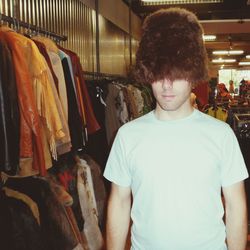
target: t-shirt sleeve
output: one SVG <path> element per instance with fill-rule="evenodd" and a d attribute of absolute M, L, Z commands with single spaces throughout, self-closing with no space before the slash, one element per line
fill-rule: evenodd
<path fill-rule="evenodd" d="M 126 187 L 130 186 L 131 182 L 131 177 L 128 164 L 127 165 L 127 161 L 125 149 L 125 144 L 121 134 L 119 130 L 118 132 L 112 146 L 105 169 L 104 173 L 104 177 L 110 181 L 118 185 Z"/>
<path fill-rule="evenodd" d="M 222 170 L 221 174 L 222 184 L 223 187 L 232 185 L 233 184 L 248 178 L 248 173 L 240 148 L 238 141 L 234 133 L 230 127 L 228 127 L 227 133 L 225 136 L 223 144 L 222 153 L 223 160 L 222 161 Z"/>

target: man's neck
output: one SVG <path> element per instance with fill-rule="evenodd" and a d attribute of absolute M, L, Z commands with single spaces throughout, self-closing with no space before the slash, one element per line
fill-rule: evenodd
<path fill-rule="evenodd" d="M 192 114 L 192 113 L 194 109 L 191 105 L 184 108 L 183 108 L 176 110 L 165 110 L 163 109 L 157 104 L 155 111 L 155 115 L 158 120 L 167 121 L 169 121 L 181 119 L 187 117 Z"/>

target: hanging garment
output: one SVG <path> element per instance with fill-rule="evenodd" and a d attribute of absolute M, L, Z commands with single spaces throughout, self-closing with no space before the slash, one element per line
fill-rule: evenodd
<path fill-rule="evenodd" d="M 128 87 L 124 87 L 126 88 L 123 88 L 124 99 L 127 105 L 127 107 L 129 115 L 129 120 L 133 120 L 137 115 L 137 110 L 134 98 L 132 93 Z"/>
<path fill-rule="evenodd" d="M 85 221 L 84 228 L 84 233 L 85 233 L 89 249 L 92 250 L 99 250 L 103 248 L 103 244 L 104 244 L 103 240 L 102 235 L 98 226 L 98 223 L 97 216 L 93 200 L 94 199 L 92 195 L 91 194 L 91 188 L 90 188 L 87 176 L 87 170 L 85 165 L 86 163 L 84 160 L 80 159 L 78 164 L 77 177 L 77 184 L 80 203 L 83 216 Z"/>
<path fill-rule="evenodd" d="M 226 122 L 228 116 L 228 112 L 224 109 L 222 107 L 218 107 L 216 108 L 210 107 L 207 112 L 208 115 L 213 116 L 213 117 L 225 122 Z"/>
<path fill-rule="evenodd" d="M 20 150 L 19 152 L 20 122 L 20 115 L 19 111 L 18 100 L 15 77 L 12 59 L 10 51 L 5 43 L 0 43 L 0 111 L 0 139 L 1 143 L 0 156 L 0 171 L 3 171 L 11 175 L 15 175 L 18 171 L 19 163 L 19 158 Z"/>
<path fill-rule="evenodd" d="M 49 69 L 47 67 L 48 76 L 50 80 L 51 86 L 55 100 L 60 119 L 62 123 L 62 130 L 65 135 L 65 136 L 61 138 L 56 140 L 56 150 L 58 155 L 60 155 L 70 152 L 72 146 L 71 141 L 68 123 L 63 112 L 63 110 L 55 85 L 53 81 L 53 78 Z"/>
<path fill-rule="evenodd" d="M 77 97 L 75 94 L 73 83 L 71 79 L 69 69 L 67 63 L 67 61 L 64 61 L 62 65 L 63 65 L 63 68 L 65 76 L 66 85 L 68 102 L 68 108 L 69 112 L 68 117 L 68 121 L 69 127 L 72 146 L 73 151 L 74 150 L 78 150 L 83 148 L 85 144 L 85 138 L 84 134 L 85 132 L 83 120 L 82 120 L 79 112 L 78 105 Z"/>
<path fill-rule="evenodd" d="M 72 63 L 70 58 L 66 53 L 59 49 L 58 50 L 58 54 L 60 58 L 62 65 L 65 64 L 62 62 L 66 61 L 69 69 L 70 75 L 71 76 L 69 76 L 72 82 L 74 88 L 75 94 L 76 96 L 77 94 L 75 80 L 74 78 L 73 71 Z M 80 107 L 78 107 L 79 109 L 79 113 L 80 111 Z M 65 76 L 65 72 L 64 70 L 64 74 Z"/>
<path fill-rule="evenodd" d="M 65 155 L 59 158 L 59 160 L 55 163 L 54 167 L 51 171 L 57 178 L 59 182 L 65 189 L 70 195 L 73 199 L 73 203 L 71 207 L 72 209 L 77 222 L 78 227 L 81 233 L 83 231 L 84 223 L 84 219 L 83 219 L 81 211 L 79 198 L 77 190 L 77 181 L 76 183 L 77 175 L 77 170 L 75 166 L 75 161 L 70 153 Z"/>
<path fill-rule="evenodd" d="M 52 190 L 50 185 L 46 178 L 34 177 L 26 177 L 24 178 L 10 178 L 6 181 L 5 186 L 12 189 L 23 193 L 29 196 L 38 206 L 40 215 L 40 219 L 41 225 L 40 224 L 42 238 L 44 243 L 46 247 L 45 249 L 56 250 L 72 250 L 79 243 L 72 229 L 71 224 L 68 218 L 64 207 L 57 198 L 55 191 Z"/>
<path fill-rule="evenodd" d="M 125 99 L 123 89 L 127 87 L 125 86 L 120 85 L 117 83 L 111 83 L 113 84 L 117 85 L 115 86 L 120 90 L 116 98 L 116 110 L 117 116 L 119 120 L 121 125 L 122 125 L 129 121 L 129 115 L 128 111 L 127 104 L 125 101 Z"/>
<path fill-rule="evenodd" d="M 83 157 L 90 169 L 93 183 L 94 193 L 97 208 L 98 216 L 98 223 L 100 226 L 101 230 L 104 230 L 105 226 L 105 221 L 107 202 L 107 197 L 108 197 L 105 186 L 104 180 L 100 166 L 97 163 L 93 158 L 88 155 L 84 154 Z"/>
<path fill-rule="evenodd" d="M 48 53 L 45 46 L 42 42 L 34 40 L 34 41 L 40 52 L 44 57 L 46 61 L 52 75 L 54 82 L 55 85 L 58 92 L 58 80 L 53 69 Z"/>
<path fill-rule="evenodd" d="M 116 108 L 119 94 L 120 90 L 120 87 L 113 84 L 109 84 L 108 87 L 108 94 L 106 98 L 105 102 L 107 105 L 107 106 L 105 110 L 105 123 L 107 138 L 108 144 L 111 145 L 115 136 L 117 131 L 122 124 L 121 124 L 119 119 L 117 115 L 117 110 Z M 120 106 L 120 102 L 118 105 Z"/>
<path fill-rule="evenodd" d="M 0 27 L 0 42 L 3 43 L 4 41 L 12 52 L 13 65 L 14 64 L 16 82 L 18 95 L 19 105 L 21 111 L 20 114 L 20 157 L 34 157 L 33 166 L 34 169 L 39 169 L 40 175 L 45 175 L 46 172 L 45 165 L 43 147 L 41 136 L 41 131 L 40 120 L 36 106 L 36 103 L 32 87 L 31 78 L 29 72 L 29 68 L 26 60 L 29 54 L 25 55 L 24 50 L 19 47 L 22 43 L 25 49 L 25 43 L 22 39 L 21 35 L 17 34 L 7 27 Z"/>
<path fill-rule="evenodd" d="M 59 53 L 63 67 L 63 69 L 66 80 L 68 83 L 69 84 L 73 86 L 75 96 L 76 96 L 79 114 L 81 118 L 81 122 L 85 133 L 84 140 L 86 143 L 87 139 L 87 128 L 85 110 L 83 101 L 84 97 L 82 95 L 81 90 L 80 83 L 78 78 L 75 79 L 73 73 L 72 63 L 70 58 L 66 53 L 61 50 L 59 50 Z"/>
<path fill-rule="evenodd" d="M 75 82 L 74 82 L 75 80 L 74 79 L 73 68 L 71 59 L 66 53 L 59 49 L 59 54 L 61 61 L 66 58 L 69 68 L 71 80 L 72 80 L 75 91 L 76 94 Z"/>
<path fill-rule="evenodd" d="M 99 130 L 101 128 L 100 127 L 95 117 L 90 99 L 85 82 L 83 76 L 83 70 L 81 65 L 80 60 L 76 53 L 73 52 L 69 50 L 65 49 L 58 45 L 59 49 L 60 49 L 70 56 L 72 63 L 75 80 L 75 82 L 79 81 L 79 82 L 81 89 L 82 96 L 84 96 L 83 102 L 84 102 L 85 111 L 86 116 L 87 128 L 88 133 L 91 134 Z"/>
<path fill-rule="evenodd" d="M 39 210 L 37 204 L 28 196 L 22 193 L 15 190 L 13 190 L 7 187 L 3 187 L 2 189 L 5 193 L 6 196 L 18 199 L 22 201 L 28 205 L 32 213 L 32 214 L 36 220 L 38 224 L 39 225 L 40 225 L 40 221 Z"/>
<path fill-rule="evenodd" d="M 37 41 L 42 43 L 45 47 L 47 51 L 52 67 L 53 71 L 55 74 L 58 80 L 58 92 L 59 96 L 63 109 L 66 120 L 68 120 L 68 102 L 67 95 L 66 86 L 63 69 L 60 57 L 59 56 L 59 50 L 52 40 L 48 38 L 39 36 L 36 36 L 31 39 L 36 42 Z"/>
<path fill-rule="evenodd" d="M 108 82 L 102 80 L 98 81 L 93 80 L 91 81 L 86 81 L 87 86 L 94 112 L 99 125 L 100 125 L 100 129 L 96 132 L 94 134 L 88 135 L 88 140 L 86 146 L 86 153 L 92 156 L 101 167 L 103 170 L 106 163 L 109 151 L 107 140 L 105 121 L 105 112 L 106 106 L 104 105 L 102 100 L 105 100 L 107 95 Z M 100 148 L 100 144 L 101 146 L 101 151 Z"/>
<path fill-rule="evenodd" d="M 136 109 L 135 108 L 135 113 L 133 115 L 134 119 L 139 117 L 143 115 L 144 100 L 142 96 L 141 91 L 136 87 L 131 84 L 130 85 L 129 83 L 128 88 L 132 95 L 132 100 L 130 101 L 134 102 Z"/>
<path fill-rule="evenodd" d="M 7 196 L 2 189 L 0 192 L 0 233 L 1 237 L 0 248 L 6 250 L 48 250 L 46 243 L 43 237 L 41 228 L 38 223 L 31 210 L 29 206 L 24 202 L 22 200 Z"/>
<path fill-rule="evenodd" d="M 46 136 L 48 143 L 49 141 L 50 151 L 54 159 L 57 159 L 56 141 L 61 140 L 66 136 L 63 130 L 63 122 L 61 121 L 59 112 L 56 103 L 54 93 L 53 95 L 52 85 L 49 78 L 48 67 L 43 57 L 40 53 L 37 47 L 33 41 L 19 34 L 17 34 L 9 29 L 5 32 L 5 36 L 10 40 L 8 44 L 9 44 L 11 40 L 18 42 L 19 49 L 22 49 L 23 53 L 23 57 L 26 59 L 27 69 L 26 75 L 29 75 L 34 96 L 35 101 L 35 105 L 38 112 L 41 126 L 44 131 L 41 132 Z M 24 133 L 24 136 L 28 137 L 29 135 Z M 35 165 L 35 158 L 32 165 Z M 45 160 L 49 157 L 45 155 Z M 28 158 L 32 156 L 27 155 Z M 41 136 L 41 138 L 46 138 Z"/>
<path fill-rule="evenodd" d="M 40 52 L 44 57 L 45 61 L 44 64 L 45 64 L 48 75 L 50 85 L 54 96 L 55 102 L 59 115 L 63 127 L 62 130 L 65 135 L 65 136 L 56 140 L 56 150 L 58 155 L 61 155 L 70 151 L 71 149 L 71 141 L 68 124 L 68 120 L 66 118 L 65 113 L 63 110 L 62 104 L 60 100 L 59 101 L 58 91 L 59 85 L 57 76 L 56 76 L 48 53 L 44 44 L 38 40 L 34 40 L 34 41 Z"/>
<path fill-rule="evenodd" d="M 154 107 L 154 99 L 151 87 L 146 85 L 139 85 L 138 87 L 140 88 L 142 97 L 143 97 L 143 104 L 144 102 L 143 111 L 143 115 L 144 115 L 151 111 Z"/>
<path fill-rule="evenodd" d="M 80 232 L 78 227 L 77 224 L 74 214 L 71 208 L 72 207 L 67 207 L 65 208 L 68 219 L 70 222 L 72 230 L 75 236 L 82 247 L 83 248 L 87 250 L 88 250 L 88 247 L 85 235 L 84 236 L 84 232 Z M 79 247 L 79 244 L 78 245 Z"/>

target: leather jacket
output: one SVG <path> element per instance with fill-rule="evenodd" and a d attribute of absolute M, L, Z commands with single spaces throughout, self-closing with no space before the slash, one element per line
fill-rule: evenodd
<path fill-rule="evenodd" d="M 0 111 L 0 139 L 1 143 L 0 152 L 0 170 L 10 175 L 14 175 L 17 173 L 19 164 L 19 144 L 20 116 L 19 111 L 17 91 L 16 87 L 15 74 L 10 50 L 3 41 L 0 45 Z"/>
<path fill-rule="evenodd" d="M 39 169 L 40 175 L 45 175 L 46 173 L 42 139 L 41 132 L 41 124 L 35 101 L 33 92 L 32 88 L 31 79 L 28 69 L 27 61 L 28 53 L 25 42 L 22 39 L 19 34 L 17 34 L 7 27 L 0 27 L 0 41 L 5 41 L 12 53 L 12 58 L 15 71 L 15 75 L 20 111 L 20 153 L 20 157 L 33 157 L 33 169 Z M 19 46 L 23 45 L 23 49 Z"/>

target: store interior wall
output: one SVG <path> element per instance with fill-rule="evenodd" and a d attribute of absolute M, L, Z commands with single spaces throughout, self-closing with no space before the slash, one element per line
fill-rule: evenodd
<path fill-rule="evenodd" d="M 100 72 L 112 74 L 127 75 L 130 68 L 130 55 L 134 62 L 135 53 L 140 35 L 140 28 L 141 24 L 139 18 L 132 13 L 131 16 L 131 29 L 129 29 L 129 8 L 120 0 L 98 1 L 99 25 L 99 40 L 96 41 L 96 12 L 94 8 L 97 0 L 52 0 L 48 1 L 44 0 L 2 0 L 0 3 L 0 13 L 13 17 L 41 28 L 58 34 L 67 36 L 67 41 L 59 42 L 62 46 L 76 52 L 79 56 L 84 70 L 90 72 L 97 72 L 97 61 L 99 58 Z M 99 53 L 99 57 L 97 57 L 96 42 L 99 43 L 100 48 Z M 18 30 L 23 33 L 30 32 L 23 29 Z M 18 28 L 18 22 L 16 26 L 11 28 Z M 129 46 L 130 38 L 132 46 Z M 38 28 L 37 33 L 40 33 Z"/>
<path fill-rule="evenodd" d="M 129 8 L 123 1 L 119 0 L 99 0 L 99 12 L 100 14 L 111 22 L 115 24 L 122 30 L 129 34 Z M 140 40 L 141 34 L 141 26 L 142 22 L 141 19 L 132 12 L 131 15 L 131 24 L 132 22 L 131 30 L 131 36 L 137 40 Z"/>
<path fill-rule="evenodd" d="M 127 75 L 130 70 L 130 56 L 129 35 L 121 29 L 116 26 L 111 22 L 105 18 L 99 15 L 99 20 L 100 40 L 99 44 L 100 48 L 100 72 L 105 73 L 119 75 Z M 136 63 L 135 62 L 135 53 L 139 42 L 132 38 L 132 49 L 131 47 L 132 53 L 132 64 Z"/>

